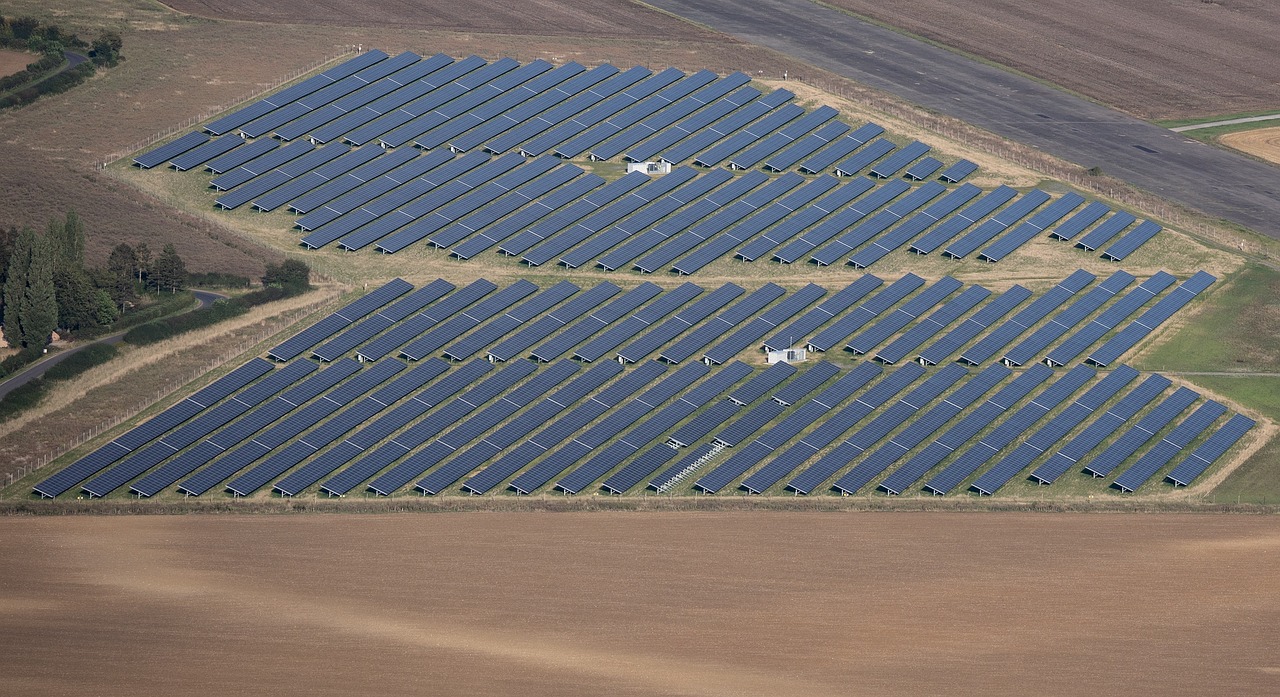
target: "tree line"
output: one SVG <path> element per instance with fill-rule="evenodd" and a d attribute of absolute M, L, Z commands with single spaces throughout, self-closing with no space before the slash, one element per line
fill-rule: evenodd
<path fill-rule="evenodd" d="M 9 346 L 38 350 L 46 346 L 55 330 L 74 331 L 110 325 L 136 305 L 142 294 L 153 292 L 174 293 L 185 285 L 187 277 L 185 265 L 172 244 L 167 244 L 155 258 L 144 242 L 134 247 L 122 243 L 112 251 L 106 268 L 85 266 L 85 225 L 73 210 L 62 219 L 51 219 L 43 234 L 29 227 L 0 229 L 0 313 Z"/>
<path fill-rule="evenodd" d="M 95 74 L 95 67 L 113 67 L 125 58 L 122 54 L 123 40 L 117 32 L 111 30 L 102 33 L 90 43 L 54 24 L 44 23 L 33 17 L 12 17 L 0 16 L 0 47 L 29 51 L 41 55 L 39 59 L 27 65 L 23 71 L 0 78 L 0 108 L 21 106 L 36 100 L 42 95 L 61 93 L 79 84 Z M 65 61 L 64 52 L 71 50 L 85 52 L 90 60 L 60 72 Z"/>

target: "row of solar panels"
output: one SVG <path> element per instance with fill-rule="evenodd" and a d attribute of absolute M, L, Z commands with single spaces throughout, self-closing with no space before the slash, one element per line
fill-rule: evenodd
<path fill-rule="evenodd" d="M 425 150 L 446 147 L 458 153 L 481 148 L 496 155 L 516 151 L 531 157 L 551 153 L 563 158 L 588 157 L 602 161 L 624 154 L 632 162 L 655 158 L 675 163 L 693 159 L 706 167 L 726 163 L 737 170 L 759 165 L 777 172 L 801 163 L 801 171 L 818 173 L 834 165 L 838 171 L 856 171 L 871 163 L 865 151 L 846 161 L 845 157 L 884 130 L 872 123 L 855 130 L 833 119 L 839 113 L 827 106 L 811 112 L 789 102 L 795 96 L 783 89 L 766 95 L 746 85 L 750 78 L 738 72 L 722 78 L 706 70 L 689 75 L 672 68 L 655 74 L 638 66 L 624 72 L 608 63 L 590 70 L 574 62 L 557 68 L 540 59 L 524 65 L 507 58 L 490 64 L 474 56 L 458 61 L 440 53 L 425 60 L 410 52 L 393 57 L 375 50 L 207 125 L 204 133 L 193 133 L 134 159 L 144 169 L 168 162 L 180 171 L 228 153 L 234 142 L 207 137 L 237 131 L 243 139 L 269 135 L 284 142 L 305 138 L 309 144 L 341 143 L 392 148 L 411 143 Z M 878 176 L 892 176 L 929 151 L 926 145 L 914 143 L 888 157 L 872 171 Z M 923 179 L 942 167 L 931 157 L 912 168 L 912 176 Z M 960 162 L 943 174 L 956 182 L 973 170 L 972 163 Z M 896 148 L 883 138 L 873 145 L 877 159 Z"/>
<path fill-rule="evenodd" d="M 897 178 L 879 186 L 865 176 L 843 184 L 827 174 L 809 182 L 793 172 L 772 180 L 759 170 L 735 177 L 724 169 L 702 174 L 685 167 L 654 180 L 637 171 L 607 185 L 602 178 L 550 157 L 527 161 L 513 153 L 494 160 L 476 152 L 456 159 L 441 151 L 417 158 L 406 153 L 354 150 L 315 166 L 309 145 L 299 143 L 262 156 L 275 159 L 263 165 L 248 163 L 215 179 L 214 186 L 240 186 L 217 201 L 230 209 L 251 201 L 264 211 L 286 204 L 303 215 L 296 225 L 308 232 L 302 243 L 315 248 L 335 241 L 349 251 L 373 244 L 389 254 L 422 240 L 466 259 L 493 247 L 533 265 L 557 261 L 572 268 L 593 262 L 609 271 L 629 265 L 648 273 L 670 266 L 679 273 L 692 273 L 730 252 L 745 261 L 768 257 L 788 263 L 805 258 L 825 266 L 854 251 L 848 262 L 864 267 L 906 243 L 918 254 L 942 249 L 947 256 L 961 258 L 988 244 L 978 257 L 991 261 L 1000 260 L 1078 208 L 1084 198 L 1070 193 L 1045 206 L 1051 197 L 1037 189 L 1019 198 L 1013 188 L 1001 187 L 980 197 L 981 190 L 967 183 L 951 192 L 935 181 L 915 189 Z M 1092 251 L 1136 221 L 1129 213 L 1117 212 L 1098 223 L 1110 210 L 1096 201 L 1060 224 L 1051 234 L 1068 240 L 1094 224 L 1078 245 Z M 1104 256 L 1121 260 L 1161 228 L 1146 221 L 1108 248 Z M 297 159 L 271 170 L 289 149 L 304 151 Z"/>
<path fill-rule="evenodd" d="M 616 350 L 619 360 L 596 363 L 575 400 L 623 371 L 623 362 L 641 366 L 624 379 L 637 391 L 665 373 L 664 364 L 644 360 L 655 353 L 671 364 L 722 338 L 700 361 L 687 365 L 617 415 L 572 440 L 581 460 L 611 441 L 584 473 L 558 486 L 575 492 L 612 469 L 668 431 L 675 449 L 652 448 L 605 486 L 623 492 L 651 474 L 782 381 L 764 377 L 796 372 L 785 364 L 771 368 L 723 403 L 711 403 L 751 370 L 740 364 L 712 369 L 775 332 L 766 348 L 818 328 L 883 283 L 868 275 L 802 315 L 826 291 L 813 285 L 790 295 L 773 285 L 749 294 L 730 283 L 708 294 L 689 283 L 666 293 L 649 283 L 625 293 L 608 282 L 583 293 L 567 281 L 542 291 L 524 280 L 501 290 L 484 280 L 458 290 L 440 279 L 419 289 L 395 280 L 323 319 L 269 352 L 284 361 L 310 350 L 318 357 L 337 360 L 321 371 L 310 361 L 296 361 L 273 373 L 269 363 L 256 359 L 36 486 L 40 495 L 57 496 L 79 483 L 90 495 L 102 496 L 133 480 L 132 491 L 149 496 L 175 484 L 187 494 L 202 494 L 262 459 L 230 483 L 230 491 L 247 495 L 338 441 L 342 444 L 276 485 L 285 494 L 298 493 L 359 455 L 361 465 L 344 471 L 322 488 L 342 495 L 409 453 L 409 459 L 374 480 L 372 490 L 389 494 L 533 402 L 588 363 Z M 870 363 L 860 366 L 766 433 L 695 482 L 702 491 L 717 491 L 814 424 L 884 369 Z M 924 360 L 907 364 L 791 448 L 794 452 L 743 481 L 748 491 L 765 491 L 926 371 Z M 822 482 L 880 440 L 869 435 L 888 431 L 969 373 L 959 364 L 948 364 L 888 411 L 787 486 L 797 491 L 820 473 Z M 710 449 L 735 447 L 840 371 L 822 362 L 702 444 Z M 1125 398 L 1032 475 L 1049 483 L 1098 444 L 1148 405 L 1170 383 L 1154 375 L 1143 385 L 1160 385 L 1147 399 Z M 1196 399 L 1184 388 L 1084 468 L 1105 477 Z M 892 443 L 901 456 L 1013 372 L 997 363 L 928 413 L 932 431 L 920 426 Z M 848 343 L 852 350 L 880 343 L 961 287 L 951 278 L 926 288 Z M 518 471 L 622 400 L 600 394 L 543 439 L 522 445 L 489 474 Z M 431 476 L 448 486 L 576 401 L 553 395 L 510 436 L 488 438 L 474 454 Z M 876 355 L 925 343 L 990 293 L 975 285 L 943 305 Z M 1037 363 L 954 428 L 971 437 L 1054 373 Z M 879 292 L 816 336 L 848 336 L 925 282 L 909 275 Z M 1009 421 L 1030 427 L 1094 375 L 1093 368 L 1078 365 Z M 962 481 L 1024 431 L 994 432 L 975 448 L 929 488 L 944 494 L 947 477 Z M 1102 388 L 1133 372 L 1122 366 L 1079 400 L 1083 406 L 1050 422 L 1045 431 L 1063 436 L 1118 391 Z M 1165 318 L 1213 281 L 1202 272 L 1166 295 L 1130 326 L 1146 329 L 1151 315 Z M 1129 314 L 1173 280 L 1156 275 L 1098 316 Z M 511 485 L 518 491 L 533 492 L 562 471 L 569 452 L 521 474 Z M 1091 279 L 1079 272 L 1024 309 L 1062 302 Z M 936 448 L 923 450 L 905 472 L 926 471 L 955 449 L 944 436 Z M 1200 431 L 1180 427 L 1165 440 L 1181 449 L 1225 411 L 1206 404 Z M 477 385 L 496 363 L 478 359 L 452 372 L 433 352 L 460 361 L 487 349 L 491 361 L 506 360 L 509 365 Z M 1198 463 L 1210 464 L 1227 436 L 1207 440 L 1197 458 L 1172 475 L 1177 482 Z M 1015 476 L 1014 464 L 1047 451 L 1025 443 L 992 471 Z M 861 465 L 836 483 L 840 491 L 857 491 L 851 483 L 884 467 Z M 672 465 L 672 476 L 686 471 L 709 453 L 700 447 Z M 707 375 L 714 381 L 661 410 L 656 408 Z M 974 486 L 989 494 L 1009 480 L 988 472 Z M 466 388 L 472 389 L 406 432 L 403 428 Z M 1149 476 L 1169 461 L 1154 454 L 1139 461 Z M 1116 275 L 1093 289 L 1115 294 L 1128 275 Z M 956 346 L 953 334 L 969 334 L 968 319 L 934 346 Z M 412 368 L 396 360 L 379 360 L 395 349 L 420 362 Z M 651 414 L 637 435 L 615 441 L 621 432 Z M 538 363 L 552 363 L 572 350 L 581 363 L 562 361 L 539 373 Z M 354 349 L 361 360 L 378 360 L 370 370 L 341 355 Z M 1142 483 L 1126 472 L 1115 484 L 1131 490 Z M 1029 336 L 1038 343 L 1041 330 L 1063 324 L 1055 317 Z M 1002 314 L 1028 297 L 1014 291 L 1001 296 L 1017 298 Z M 991 336 L 1028 317 L 1021 312 Z M 498 396 L 536 374 L 526 388 Z M 438 377 L 438 383 L 394 407 Z M 461 420 L 495 399 L 466 424 Z"/>

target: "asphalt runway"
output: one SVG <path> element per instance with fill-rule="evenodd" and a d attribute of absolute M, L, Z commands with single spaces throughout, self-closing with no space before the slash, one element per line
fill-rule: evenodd
<path fill-rule="evenodd" d="M 1218 218 L 1239 224 L 1280 240 L 1280 168 L 1204 144 L 1048 86 L 866 22 L 807 0 L 646 0 L 649 4 L 735 37 L 785 53 L 812 64 L 1087 167 L 1100 166 L 1105 173 Z"/>

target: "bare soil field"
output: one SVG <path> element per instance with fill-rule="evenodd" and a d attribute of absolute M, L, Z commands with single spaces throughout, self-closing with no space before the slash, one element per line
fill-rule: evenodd
<path fill-rule="evenodd" d="M 353 516 L 188 516 L 9 518 L 0 519 L 0 635 L 6 648 L 5 690 L 26 695 L 238 694 L 663 695 L 918 695 L 922 694 L 1149 695 L 1258 694 L 1273 693 L 1280 666 L 1274 653 L 1280 634 L 1280 529 L 1272 517 L 1167 515 L 758 513 L 519 513 Z"/>
<path fill-rule="evenodd" d="M 1223 144 L 1249 154 L 1280 165 L 1280 127 L 1270 127 L 1242 131 L 1225 134 L 1219 137 L 1219 141 Z"/>
<path fill-rule="evenodd" d="M 468 2 L 451 2 L 447 0 L 375 0 L 356 4 L 332 0 L 302 2 L 296 0 L 167 0 L 164 4 L 181 12 L 213 19 L 227 19 L 271 23 L 426 29 L 485 33 L 632 38 L 637 37 L 700 41 L 733 41 L 726 37 L 645 6 L 625 0 L 534 0 L 523 2 L 504 0 L 479 0 Z"/>
<path fill-rule="evenodd" d="M 1275 107 L 1280 101 L 1280 56 L 1275 50 L 1275 36 L 1280 30 L 1280 5 L 1254 1 L 1154 0 L 1044 0 L 1040 2 L 989 0 L 977 3 L 958 0 L 826 0 L 829 4 L 999 63 L 1065 87 L 1148 120 L 1189 118 Z"/>
<path fill-rule="evenodd" d="M 5 49 L 0 49 L 0 77 L 10 75 L 18 72 L 22 70 L 29 64 L 39 59 L 32 54 L 24 52 Z"/>

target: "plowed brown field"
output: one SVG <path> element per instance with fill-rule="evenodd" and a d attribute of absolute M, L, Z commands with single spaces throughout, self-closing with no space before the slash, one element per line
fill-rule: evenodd
<path fill-rule="evenodd" d="M 271 23 L 314 24 L 337 26 L 382 27 L 529 35 L 633 38 L 644 37 L 675 40 L 730 40 L 721 35 L 641 5 L 622 0 L 473 0 L 465 2 L 445 0 L 373 0 L 357 3 L 334 0 L 165 0 L 164 4 L 182 12 L 215 19 L 231 19 Z"/>
<path fill-rule="evenodd" d="M 661 513 L 232 516 L 0 518 L 0 645 L 4 645 L 3 691 L 9 694 L 182 695 L 232 694 L 649 695 L 1142 695 L 1275 694 L 1280 671 L 1280 524 L 1272 517 L 1158 515 L 781 513 Z"/>
<path fill-rule="evenodd" d="M 1146 118 L 1186 118 L 1273 108 L 1280 102 L 1280 52 L 1275 51 L 1280 25 L 1280 4 L 1255 0 L 981 0 L 827 0 L 830 4 L 1017 69 Z"/>

